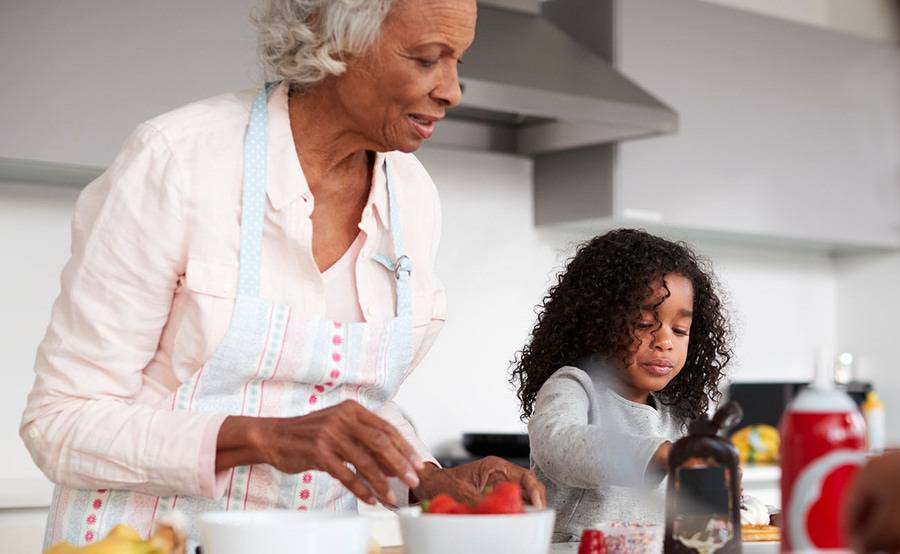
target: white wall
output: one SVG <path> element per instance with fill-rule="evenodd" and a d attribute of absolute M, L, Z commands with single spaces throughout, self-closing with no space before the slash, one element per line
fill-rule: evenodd
<path fill-rule="evenodd" d="M 4 452 L 0 468 L 0 508 L 15 505 L 33 505 L 48 497 L 48 489 L 42 476 L 33 464 L 18 436 L 19 419 L 25 404 L 25 397 L 33 382 L 33 367 L 36 347 L 43 337 L 48 322 L 51 305 L 58 293 L 60 272 L 68 256 L 71 212 L 78 190 L 71 188 L 0 183 L 0 252 L 4 261 L 0 279 L 0 349 L 3 355 L 4 381 L 0 391 L 0 452 Z"/>
<path fill-rule="evenodd" d="M 837 265 L 838 289 L 836 319 L 840 348 L 856 354 L 858 373 L 862 379 L 872 380 L 885 405 L 887 418 L 886 439 L 889 444 L 900 445 L 900 356 L 898 352 L 898 315 L 900 311 L 900 254 L 847 256 L 840 258 Z"/>

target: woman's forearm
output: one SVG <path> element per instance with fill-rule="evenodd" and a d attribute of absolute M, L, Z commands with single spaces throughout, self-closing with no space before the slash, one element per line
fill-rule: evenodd
<path fill-rule="evenodd" d="M 261 418 L 245 416 L 229 416 L 224 421 L 217 435 L 215 469 L 218 472 L 234 467 L 268 462 L 264 447 L 265 443 L 263 439 L 267 429 L 271 429 L 273 425 L 271 418 Z"/>

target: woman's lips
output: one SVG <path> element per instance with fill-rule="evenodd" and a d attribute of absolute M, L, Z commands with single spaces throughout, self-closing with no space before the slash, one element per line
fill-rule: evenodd
<path fill-rule="evenodd" d="M 435 123 L 440 119 L 418 114 L 410 114 L 408 118 L 414 128 L 423 139 L 427 139 L 431 137 L 434 131 Z"/>

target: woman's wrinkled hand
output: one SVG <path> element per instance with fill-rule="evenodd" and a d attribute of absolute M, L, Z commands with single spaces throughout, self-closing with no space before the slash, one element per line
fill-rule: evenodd
<path fill-rule="evenodd" d="M 499 457 L 490 456 L 477 461 L 447 469 L 441 469 L 429 464 L 421 474 L 421 485 L 412 491 L 416 499 L 429 499 L 441 493 L 448 493 L 459 501 L 471 504 L 476 503 L 488 488 L 499 482 L 509 481 L 517 483 L 521 486 L 524 500 L 535 507 L 542 508 L 546 507 L 546 492 L 544 486 L 539 482 L 534 473 Z"/>
<path fill-rule="evenodd" d="M 900 552 L 900 453 L 891 453 L 873 459 L 858 472 L 848 494 L 845 506 L 845 530 L 851 547 L 859 553 L 876 552 Z"/>
<path fill-rule="evenodd" d="M 304 415 L 290 418 L 260 418 L 233 416 L 226 419 L 219 433 L 217 448 L 216 471 L 251 463 L 266 463 L 285 473 L 293 474 L 313 470 L 324 471 L 339 481 L 350 491 L 365 502 L 373 505 L 378 498 L 390 504 L 396 504 L 397 500 L 388 483 L 389 477 L 398 477 L 412 489 L 420 484 L 417 472 L 424 467 L 414 450 L 393 426 L 356 402 L 347 400 L 340 404 Z M 349 469 L 346 464 L 352 464 L 356 471 Z"/>

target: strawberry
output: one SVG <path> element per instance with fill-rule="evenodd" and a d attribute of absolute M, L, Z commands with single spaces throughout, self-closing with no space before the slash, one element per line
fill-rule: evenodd
<path fill-rule="evenodd" d="M 578 550 L 578 554 L 607 554 L 607 551 L 604 534 L 600 531 L 595 529 L 584 529 L 581 536 L 581 541 Z"/>
<path fill-rule="evenodd" d="M 475 506 L 475 513 L 482 514 L 511 514 L 522 513 L 524 510 L 521 488 L 518 483 L 510 482 L 501 482 L 494 486 L 490 493 L 483 497 L 479 503 Z"/>
<path fill-rule="evenodd" d="M 436 514 L 465 514 L 472 513 L 467 505 L 457 502 L 453 497 L 445 493 L 438 495 L 425 505 L 423 504 L 423 508 L 427 513 Z"/>

